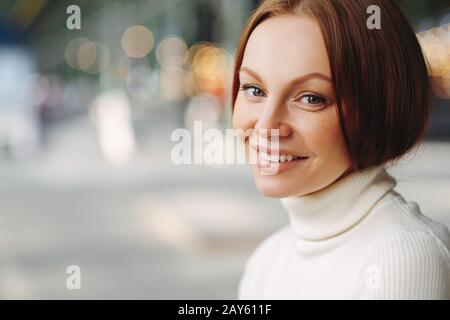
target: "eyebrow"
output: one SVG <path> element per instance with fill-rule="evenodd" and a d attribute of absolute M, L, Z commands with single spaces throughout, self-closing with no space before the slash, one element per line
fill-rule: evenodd
<path fill-rule="evenodd" d="M 326 81 L 332 83 L 332 80 L 327 76 L 321 73 L 317 72 L 313 72 L 313 73 L 306 74 L 301 76 L 294 79 L 290 82 L 290 85 L 293 85 L 301 83 L 309 80 L 313 78 L 318 78 Z M 238 73 L 244 72 L 248 74 L 260 82 L 264 82 L 260 76 L 254 71 L 247 67 L 242 67 L 239 71 Z"/>

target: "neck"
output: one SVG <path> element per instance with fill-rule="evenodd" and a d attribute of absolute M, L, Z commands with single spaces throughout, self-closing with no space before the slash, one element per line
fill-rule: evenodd
<path fill-rule="evenodd" d="M 301 196 L 294 196 L 282 198 L 281 202 L 288 212 L 291 226 L 297 239 L 306 240 L 322 240 L 334 237 L 349 230 L 368 214 L 371 208 L 387 193 L 395 187 L 396 183 L 395 179 L 386 172 L 383 166 L 377 166 L 355 171 L 342 176 L 337 180 L 323 189 L 313 193 Z"/>

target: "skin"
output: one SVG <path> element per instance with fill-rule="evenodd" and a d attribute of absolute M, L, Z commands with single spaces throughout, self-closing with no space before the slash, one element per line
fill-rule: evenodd
<path fill-rule="evenodd" d="M 258 190 L 268 197 L 284 197 L 314 193 L 324 188 L 353 171 L 350 158 L 339 123 L 326 46 L 318 23 L 312 18 L 301 13 L 272 17 L 259 24 L 251 34 L 246 47 L 240 71 L 240 89 L 235 103 L 232 121 L 234 129 L 241 129 L 247 132 L 254 132 L 246 137 L 245 142 L 247 155 L 250 149 L 249 142 L 252 135 L 261 136 L 264 128 L 270 133 L 272 129 L 278 129 L 279 148 L 294 151 L 295 155 L 309 157 L 286 170 L 276 173 L 268 174 L 255 164 L 250 164 Z M 269 134 L 269 143 L 274 137 Z"/>

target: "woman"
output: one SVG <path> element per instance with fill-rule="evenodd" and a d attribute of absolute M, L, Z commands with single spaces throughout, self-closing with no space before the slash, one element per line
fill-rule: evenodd
<path fill-rule="evenodd" d="M 379 0 L 266 0 L 253 12 L 243 32 L 237 52 L 233 88 L 233 127 L 252 133 L 245 137 L 246 150 L 257 152 L 257 163 L 251 166 L 257 188 L 266 196 L 280 198 L 289 215 L 290 223 L 262 242 L 247 261 L 239 287 L 239 299 L 450 299 L 450 234 L 446 227 L 424 216 L 415 202 L 408 202 L 394 190 L 397 181 L 385 171 L 386 164 L 391 164 L 412 149 L 422 137 L 426 127 L 430 109 L 430 90 L 425 59 L 412 28 L 393 1 Z M 368 7 L 379 9 L 380 29 L 368 28 Z"/>

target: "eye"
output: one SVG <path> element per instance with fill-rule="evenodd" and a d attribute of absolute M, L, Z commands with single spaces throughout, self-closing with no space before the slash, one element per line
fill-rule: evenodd
<path fill-rule="evenodd" d="M 302 93 L 297 100 L 298 101 L 299 101 L 303 104 L 313 106 L 319 106 L 324 104 L 328 101 L 325 98 L 317 94 L 310 92 L 304 92 L 306 93 Z"/>
<path fill-rule="evenodd" d="M 245 91 L 245 93 L 251 97 L 264 97 L 265 95 L 265 94 L 259 87 L 252 85 L 242 85 L 240 89 L 241 90 Z"/>

